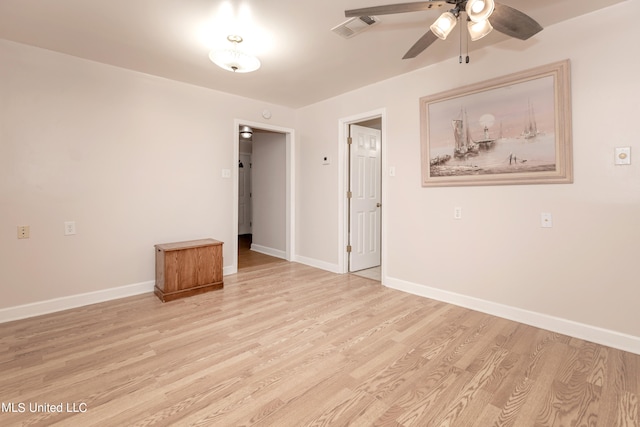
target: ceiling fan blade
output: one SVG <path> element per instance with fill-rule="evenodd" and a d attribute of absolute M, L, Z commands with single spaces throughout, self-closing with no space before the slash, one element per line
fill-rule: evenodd
<path fill-rule="evenodd" d="M 424 51 L 426 49 L 435 41 L 439 38 L 430 30 L 422 36 L 407 52 L 402 59 L 409 59 L 414 58 Z"/>
<path fill-rule="evenodd" d="M 348 10 L 345 11 L 345 17 L 355 17 L 377 15 L 383 15 L 400 13 L 420 11 L 428 10 L 446 5 L 447 1 L 429 0 L 424 1 L 408 3 L 393 4 L 356 9 Z"/>
<path fill-rule="evenodd" d="M 538 22 L 522 12 L 503 4 L 495 3 L 495 8 L 489 19 L 494 29 L 504 34 L 521 40 L 525 40 L 538 33 L 543 29 Z"/>

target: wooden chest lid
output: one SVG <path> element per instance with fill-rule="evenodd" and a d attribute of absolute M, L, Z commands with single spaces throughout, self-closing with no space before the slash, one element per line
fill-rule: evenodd
<path fill-rule="evenodd" d="M 160 251 L 170 251 L 177 250 L 188 249 L 207 246 L 214 245 L 221 245 L 224 243 L 210 238 L 206 238 L 208 239 L 203 239 L 187 241 L 160 244 L 156 244 L 155 248 Z"/>

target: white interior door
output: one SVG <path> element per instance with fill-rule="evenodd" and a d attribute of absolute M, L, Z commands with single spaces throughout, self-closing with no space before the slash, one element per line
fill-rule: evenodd
<path fill-rule="evenodd" d="M 350 151 L 350 187 L 351 191 L 350 206 L 350 230 L 349 234 L 351 249 L 349 264 L 349 271 L 356 271 L 379 266 L 381 258 L 381 150 L 381 131 L 352 124 L 349 129 L 352 140 Z"/>
<path fill-rule="evenodd" d="M 238 166 L 239 170 L 238 177 L 238 234 L 240 235 L 252 233 L 252 214 L 251 191 L 251 154 L 240 153 Z"/>

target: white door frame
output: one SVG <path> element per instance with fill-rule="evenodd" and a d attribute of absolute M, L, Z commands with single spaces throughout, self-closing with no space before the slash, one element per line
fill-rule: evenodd
<path fill-rule="evenodd" d="M 349 125 L 376 118 L 380 118 L 382 123 L 381 136 L 381 187 L 382 202 L 381 211 L 381 276 L 383 285 L 385 281 L 386 249 L 386 217 L 385 213 L 387 196 L 387 176 L 385 172 L 387 168 L 386 127 L 386 109 L 383 108 L 339 119 L 339 138 L 338 161 L 339 174 L 338 179 L 338 189 L 339 197 L 338 204 L 339 214 L 338 233 L 338 268 L 340 273 L 348 273 L 348 260 L 349 256 L 346 250 L 347 243 L 349 239 L 348 232 L 349 216 L 348 205 L 346 196 L 349 184 L 348 169 L 348 147 Z"/>
<path fill-rule="evenodd" d="M 239 160 L 239 125 L 247 125 L 255 129 L 262 129 L 281 133 L 285 134 L 286 144 L 286 191 L 285 195 L 286 201 L 286 223 L 285 227 L 286 231 L 285 242 L 286 240 L 285 259 L 288 261 L 292 261 L 295 251 L 295 133 L 294 129 L 277 126 L 240 119 L 235 119 L 233 126 L 233 165 L 236 165 L 233 169 L 233 209 L 232 222 L 234 239 L 231 243 L 232 249 L 232 262 L 233 270 L 230 274 L 237 273 L 238 257 L 238 243 L 237 239 L 238 231 L 238 204 L 239 200 L 238 191 L 239 180 L 237 167 Z"/>

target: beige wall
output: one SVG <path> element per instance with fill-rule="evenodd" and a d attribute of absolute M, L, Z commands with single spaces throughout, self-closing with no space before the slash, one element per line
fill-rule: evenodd
<path fill-rule="evenodd" d="M 298 174 L 298 254 L 335 265 L 339 262 L 338 233 L 328 234 L 326 230 L 335 229 L 339 211 L 338 165 L 325 170 L 317 160 L 321 152 L 338 157 L 338 120 L 379 108 L 386 108 L 385 164 L 396 168 L 396 177 L 383 173 L 386 198 L 383 202 L 385 284 L 423 294 L 437 294 L 509 311 L 512 307 L 522 316 L 533 313 L 540 318 L 563 320 L 565 326 L 577 323 L 640 338 L 638 307 L 640 288 L 635 266 L 640 252 L 640 175 L 638 153 L 632 166 L 614 166 L 614 146 L 631 146 L 634 153 L 640 152 L 637 128 L 640 94 L 640 61 L 630 48 L 640 37 L 640 28 L 633 18 L 640 13 L 639 1 L 632 1 L 546 29 L 529 42 L 509 40 L 483 52 L 471 52 L 471 65 L 460 64 L 454 59 L 298 110 L 298 125 L 302 132 Z M 574 184 L 438 188 L 421 188 L 420 170 L 419 97 L 569 58 L 572 64 Z M 554 228 L 540 228 L 540 213 L 552 212 Z M 463 207 L 463 220 L 453 221 L 453 208 Z M 608 36 L 593 28 L 607 28 Z"/>
<path fill-rule="evenodd" d="M 234 118 L 260 122 L 262 109 L 269 108 L 274 115 L 269 124 L 294 127 L 294 110 L 150 76 L 14 43 L 0 40 L 0 230 L 0 283 L 2 290 L 1 308 L 150 282 L 155 278 L 153 244 L 209 237 L 224 241 L 225 270 L 232 270 L 234 233 L 233 214 L 234 193 L 233 180 L 220 177 L 222 169 L 234 170 Z M 64 237 L 63 221 L 76 220 L 78 235 Z M 31 239 L 17 240 L 17 225 L 30 225 Z"/>

